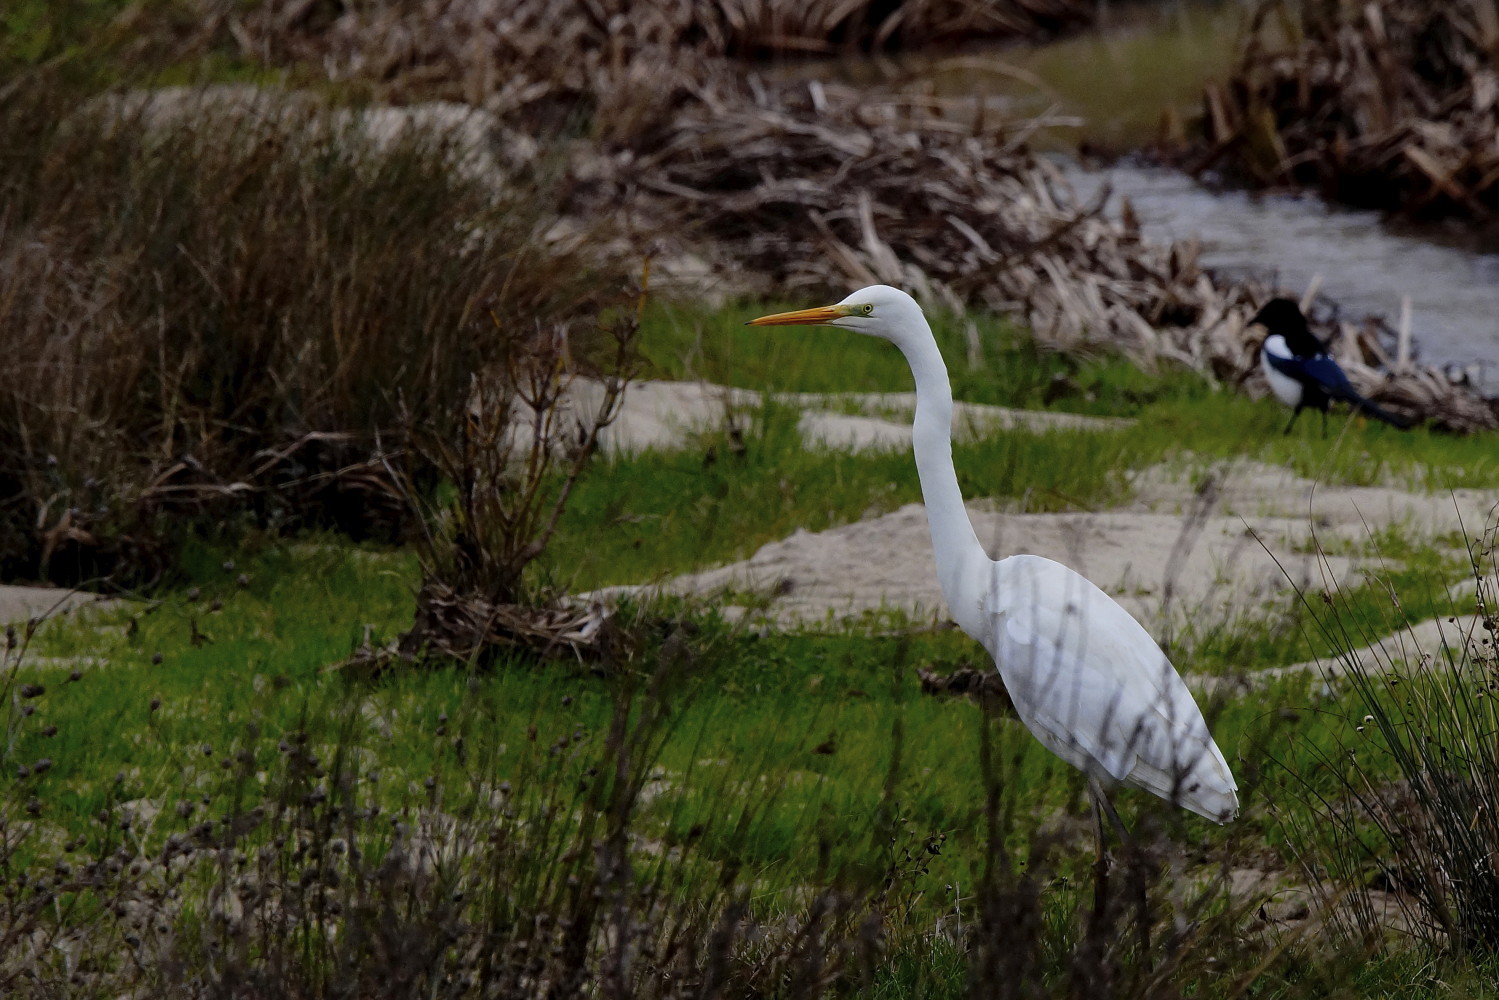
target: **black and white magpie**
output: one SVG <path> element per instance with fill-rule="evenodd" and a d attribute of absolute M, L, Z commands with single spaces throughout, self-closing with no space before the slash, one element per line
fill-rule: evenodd
<path fill-rule="evenodd" d="M 1311 331 L 1298 305 L 1289 299 L 1275 298 L 1262 307 L 1250 322 L 1264 327 L 1266 331 L 1260 354 L 1262 368 L 1274 395 L 1294 410 L 1284 432 L 1288 435 L 1302 409 L 1310 407 L 1322 411 L 1325 428 L 1329 403 L 1333 400 L 1346 401 L 1362 413 L 1402 429 L 1410 428 L 1413 421 L 1382 409 L 1358 393 L 1336 361 L 1328 354 L 1325 346 Z"/>

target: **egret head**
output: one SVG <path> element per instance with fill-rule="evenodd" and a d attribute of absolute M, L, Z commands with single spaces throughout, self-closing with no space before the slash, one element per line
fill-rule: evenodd
<path fill-rule="evenodd" d="M 920 307 L 908 293 L 886 285 L 874 285 L 856 291 L 834 305 L 774 314 L 749 321 L 748 325 L 759 326 L 782 325 L 823 325 L 839 327 L 889 340 L 899 345 L 905 338 L 929 331 Z"/>

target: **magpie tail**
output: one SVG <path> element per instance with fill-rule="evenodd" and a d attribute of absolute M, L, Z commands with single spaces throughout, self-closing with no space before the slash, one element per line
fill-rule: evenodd
<path fill-rule="evenodd" d="M 1410 429 L 1415 422 L 1409 418 L 1386 411 L 1369 400 L 1361 396 L 1356 395 L 1350 400 L 1358 410 L 1367 416 L 1384 422 L 1402 430 Z"/>

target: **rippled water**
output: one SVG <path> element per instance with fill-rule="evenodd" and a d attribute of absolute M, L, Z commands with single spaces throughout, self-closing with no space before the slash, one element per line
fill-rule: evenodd
<path fill-rule="evenodd" d="M 1400 314 L 1402 297 L 1410 296 L 1413 339 L 1420 357 L 1432 362 L 1485 362 L 1496 368 L 1487 381 L 1499 381 L 1499 254 L 1477 252 L 1393 231 L 1375 213 L 1339 209 L 1311 196 L 1211 193 L 1180 172 L 1162 168 L 1119 166 L 1096 171 L 1085 170 L 1068 161 L 1066 172 L 1080 196 L 1094 198 L 1106 184 L 1114 191 L 1110 208 L 1117 213 L 1125 196 L 1131 202 L 1147 239 L 1199 239 L 1204 264 L 1226 274 L 1270 278 L 1284 290 L 1298 293 L 1319 275 L 1323 292 L 1353 314 L 1382 313 L 1393 323 Z"/>

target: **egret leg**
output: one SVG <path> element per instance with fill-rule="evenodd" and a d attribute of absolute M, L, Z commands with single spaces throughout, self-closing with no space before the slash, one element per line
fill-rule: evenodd
<path fill-rule="evenodd" d="M 1096 857 L 1096 863 L 1102 863 L 1104 872 L 1109 868 L 1109 861 L 1106 849 L 1101 807 L 1098 796 L 1095 794 L 1090 796 L 1092 800 L 1092 813 L 1095 835 Z"/>
<path fill-rule="evenodd" d="M 1094 867 L 1094 920 L 1101 922 L 1106 920 L 1109 892 L 1109 875 L 1114 863 L 1113 859 L 1107 849 L 1103 821 L 1103 812 L 1107 799 L 1101 784 L 1090 776 L 1088 782 L 1095 833 L 1096 851 Z"/>
<path fill-rule="evenodd" d="M 1096 850 L 1096 865 L 1104 874 L 1113 866 L 1113 859 L 1106 848 L 1106 838 L 1103 825 L 1103 815 L 1106 810 L 1117 829 L 1122 829 L 1122 824 L 1099 782 L 1091 776 L 1088 781 L 1095 832 Z"/>
<path fill-rule="evenodd" d="M 1102 790 L 1096 781 L 1090 778 L 1088 783 L 1092 807 L 1096 844 L 1096 856 L 1094 866 L 1094 893 L 1093 910 L 1090 923 L 1097 932 L 1102 933 L 1107 926 L 1109 903 L 1109 876 L 1113 861 L 1106 848 L 1101 803 L 1103 799 Z"/>
<path fill-rule="evenodd" d="M 1099 782 L 1090 776 L 1089 785 L 1094 807 L 1095 832 L 1098 840 L 1099 861 L 1095 865 L 1098 886 L 1102 886 L 1112 863 L 1104 847 L 1103 814 L 1107 814 L 1126 855 L 1136 854 L 1135 864 L 1126 871 L 1128 888 L 1133 890 L 1136 921 L 1142 960 L 1149 964 L 1151 951 L 1150 919 L 1144 872 L 1139 859 L 1136 842 Z M 1099 887 L 1095 892 L 1095 907 L 1106 901 L 1106 891 Z"/>
<path fill-rule="evenodd" d="M 1089 777 L 1088 781 L 1090 793 L 1093 803 L 1094 818 L 1100 853 L 1103 853 L 1104 835 L 1102 827 L 1102 815 L 1106 813 L 1123 846 L 1133 847 L 1134 842 L 1131 834 L 1114 807 L 1101 783 L 1095 778 Z"/>
<path fill-rule="evenodd" d="M 1122 845 L 1134 848 L 1134 840 L 1130 831 L 1105 793 L 1100 787 L 1098 797 L 1115 830 L 1119 837 Z"/>

